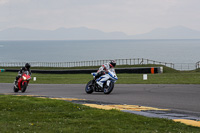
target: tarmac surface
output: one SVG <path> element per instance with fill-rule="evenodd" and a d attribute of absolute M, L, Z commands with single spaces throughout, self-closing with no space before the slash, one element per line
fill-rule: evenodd
<path fill-rule="evenodd" d="M 38 96 L 42 96 L 52 98 L 56 98 L 69 101 L 70 97 L 72 99 L 71 101 L 89 106 L 94 106 L 93 103 L 98 108 L 116 108 L 127 112 L 150 117 L 155 117 L 171 119 L 175 120 L 179 119 L 190 120 L 194 120 L 200 128 L 200 85 L 186 84 L 115 84 L 114 90 L 110 94 L 106 95 L 102 92 L 95 92 L 91 94 L 86 94 L 85 89 L 85 84 L 29 84 L 29 85 L 25 93 L 17 92 L 19 93 L 14 93 L 13 88 L 13 84 L 5 83 L 0 83 L 0 94 L 25 95 Z M 74 99 L 80 99 L 78 100 L 72 100 Z M 127 105 L 127 107 L 124 106 Z"/>
<path fill-rule="evenodd" d="M 17 94 L 27 95 L 40 95 L 52 97 L 69 98 L 74 98 L 85 99 L 100 102 L 116 103 L 121 104 L 135 105 L 148 106 L 160 108 L 164 108 L 193 114 L 200 116 L 200 85 L 196 85 L 170 84 L 115 84 L 114 90 L 108 95 L 106 95 L 101 92 L 95 92 L 91 94 L 85 94 L 85 84 L 30 84 L 27 89 L 25 93 L 18 92 Z M 5 83 L 0 83 L 0 93 L 7 93 L 16 94 L 13 91 L 13 84 Z"/>

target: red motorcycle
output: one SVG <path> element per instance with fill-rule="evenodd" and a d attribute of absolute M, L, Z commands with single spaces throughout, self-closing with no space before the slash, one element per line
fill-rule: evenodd
<path fill-rule="evenodd" d="M 18 86 L 14 86 L 14 92 L 19 92 L 17 91 L 21 90 L 21 92 L 25 92 L 29 82 L 31 78 L 31 77 L 28 71 L 26 71 L 22 73 L 22 75 L 18 80 Z"/>

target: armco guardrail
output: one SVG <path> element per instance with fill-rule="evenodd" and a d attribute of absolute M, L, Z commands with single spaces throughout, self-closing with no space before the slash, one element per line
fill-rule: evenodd
<path fill-rule="evenodd" d="M 150 74 L 159 73 L 163 73 L 163 68 L 161 67 L 140 67 L 136 68 L 121 68 L 115 69 L 116 73 L 130 73 L 147 74 L 152 73 Z M 89 74 L 93 72 L 95 72 L 98 70 L 96 69 L 75 69 L 71 70 L 72 69 L 68 70 L 32 70 L 32 73 L 36 73 L 51 74 Z M 5 71 L 10 72 L 17 72 L 20 70 L 12 69 L 8 69 Z"/>
<path fill-rule="evenodd" d="M 5 72 L 5 69 L 0 69 L 0 72 Z"/>

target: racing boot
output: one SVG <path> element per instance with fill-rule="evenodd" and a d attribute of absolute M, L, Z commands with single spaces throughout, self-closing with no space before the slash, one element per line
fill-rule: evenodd
<path fill-rule="evenodd" d="M 18 88 L 18 81 L 16 79 L 14 82 L 14 87 L 17 88 Z"/>

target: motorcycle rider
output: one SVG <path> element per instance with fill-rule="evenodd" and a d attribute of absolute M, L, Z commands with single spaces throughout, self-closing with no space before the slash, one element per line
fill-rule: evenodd
<path fill-rule="evenodd" d="M 18 85 L 18 80 L 22 75 L 23 72 L 28 71 L 30 75 L 32 74 L 30 69 L 31 65 L 28 63 L 26 63 L 24 68 L 23 66 L 20 70 L 19 72 L 18 70 L 18 75 L 16 76 L 16 80 L 14 81 L 15 85 L 16 88 Z"/>
<path fill-rule="evenodd" d="M 97 74 L 94 79 L 95 81 L 96 79 L 96 83 L 100 86 L 99 87 L 103 88 L 103 83 L 108 80 L 105 76 L 104 78 L 103 75 L 104 75 L 109 71 L 107 70 L 113 69 L 114 70 L 115 65 L 116 67 L 116 61 L 114 60 L 113 60 L 109 61 L 109 62 L 102 65 L 97 72 Z"/>

